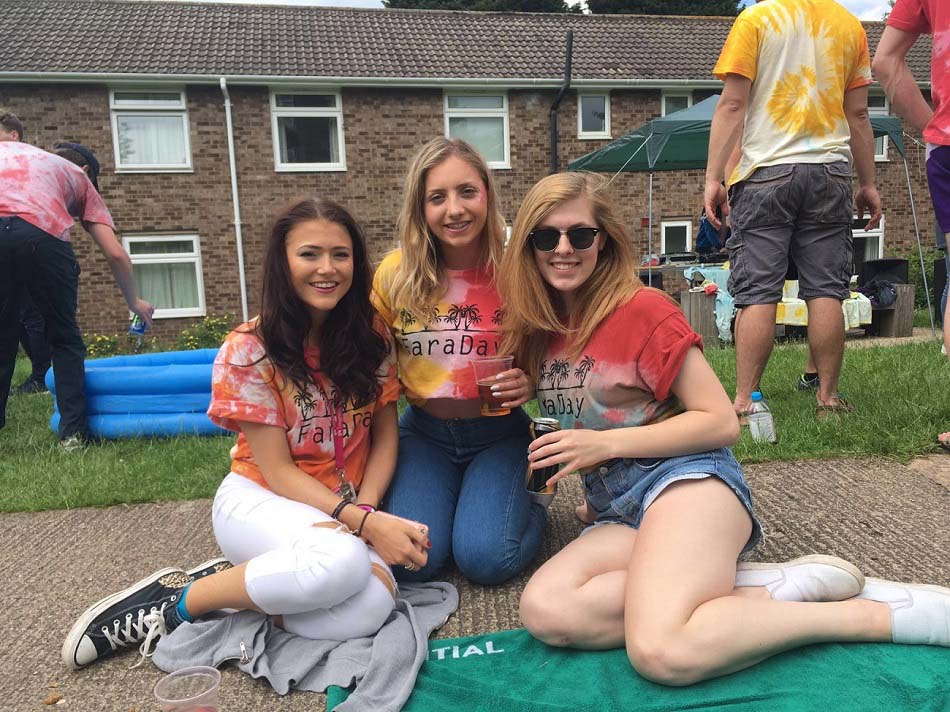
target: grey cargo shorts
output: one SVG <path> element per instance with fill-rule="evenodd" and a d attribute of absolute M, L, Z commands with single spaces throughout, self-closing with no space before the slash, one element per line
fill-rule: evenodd
<path fill-rule="evenodd" d="M 746 179 L 733 185 L 729 191 L 732 233 L 726 244 L 730 259 L 728 290 L 739 306 L 780 303 L 790 254 L 799 269 L 799 298 L 806 300 L 824 297 L 842 300 L 848 298 L 852 264 L 853 195 L 850 164 L 846 162 L 819 164 L 780 164 L 758 168 Z"/>

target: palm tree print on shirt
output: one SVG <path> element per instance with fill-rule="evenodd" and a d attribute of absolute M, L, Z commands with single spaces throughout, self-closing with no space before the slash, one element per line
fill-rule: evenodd
<path fill-rule="evenodd" d="M 539 390 L 562 389 L 562 384 L 564 389 L 583 388 L 586 379 L 597 361 L 592 357 L 586 354 L 572 373 L 570 363 L 564 359 L 555 359 L 550 363 L 546 360 L 542 362 L 539 371 Z M 572 374 L 573 380 L 565 382 Z"/>

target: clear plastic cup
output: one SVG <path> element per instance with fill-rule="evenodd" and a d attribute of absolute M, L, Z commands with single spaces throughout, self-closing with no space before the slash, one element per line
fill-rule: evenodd
<path fill-rule="evenodd" d="M 511 409 L 500 405 L 502 401 L 492 393 L 491 386 L 497 382 L 496 377 L 499 373 L 511 369 L 513 365 L 513 356 L 496 356 L 494 357 L 474 359 L 471 363 L 475 376 L 481 408 L 481 416 L 498 416 L 507 415 Z"/>
<path fill-rule="evenodd" d="M 162 712 L 218 712 L 218 692 L 221 676 L 219 671 L 212 667 L 196 666 L 181 669 L 164 677 L 155 685 L 154 694 Z"/>

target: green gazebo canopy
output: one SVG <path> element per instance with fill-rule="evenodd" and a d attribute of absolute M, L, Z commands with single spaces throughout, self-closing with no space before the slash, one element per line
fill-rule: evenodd
<path fill-rule="evenodd" d="M 714 95 L 688 108 L 653 120 L 599 149 L 569 162 L 569 169 L 615 173 L 621 171 L 635 172 L 704 169 L 706 165 L 710 126 L 720 95 Z M 871 122 L 875 137 L 887 136 L 903 156 L 904 152 L 900 119 L 892 116 L 871 116 Z"/>

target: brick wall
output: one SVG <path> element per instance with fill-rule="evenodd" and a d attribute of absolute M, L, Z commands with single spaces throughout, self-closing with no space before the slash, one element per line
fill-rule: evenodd
<path fill-rule="evenodd" d="M 223 99 L 217 86 L 191 85 L 186 89 L 193 167 L 192 173 L 115 173 L 107 87 L 101 84 L 0 84 L 0 104 L 16 112 L 26 124 L 26 140 L 47 149 L 58 140 L 77 140 L 94 149 L 102 165 L 100 186 L 120 233 L 190 232 L 200 236 L 207 313 L 241 314 Z M 392 247 L 406 164 L 417 147 L 444 130 L 442 91 L 437 89 L 382 89 L 346 88 L 342 89 L 347 167 L 345 172 L 275 173 L 267 87 L 232 87 L 231 91 L 250 312 L 255 314 L 260 286 L 260 268 L 269 220 L 277 207 L 298 194 L 320 194 L 346 204 L 364 224 L 372 257 L 379 259 Z M 550 170 L 549 109 L 556 91 L 510 90 L 509 99 L 511 169 L 495 171 L 501 209 L 510 225 L 527 189 Z M 84 332 L 120 333 L 127 323 L 127 310 L 105 262 L 79 226 L 74 231 L 74 243 L 82 268 L 79 317 Z M 889 162 L 876 164 L 886 217 L 885 252 L 889 255 L 905 254 L 914 248 L 913 224 L 902 163 L 892 147 Z M 656 172 L 654 177 L 654 252 L 659 252 L 659 225 L 662 220 L 691 219 L 695 238 L 701 206 L 703 171 Z M 625 173 L 614 180 L 613 192 L 639 254 L 647 253 L 648 235 L 640 220 L 648 214 L 648 174 Z M 618 90 L 611 92 L 611 125 L 614 139 L 660 114 L 660 90 Z M 577 140 L 576 94 L 568 92 L 559 111 L 558 158 L 562 171 L 570 160 L 604 145 L 610 140 Z M 908 155 L 924 245 L 933 245 L 933 217 L 921 152 L 910 147 Z M 194 319 L 169 319 L 158 322 L 156 335 L 171 338 Z"/>

